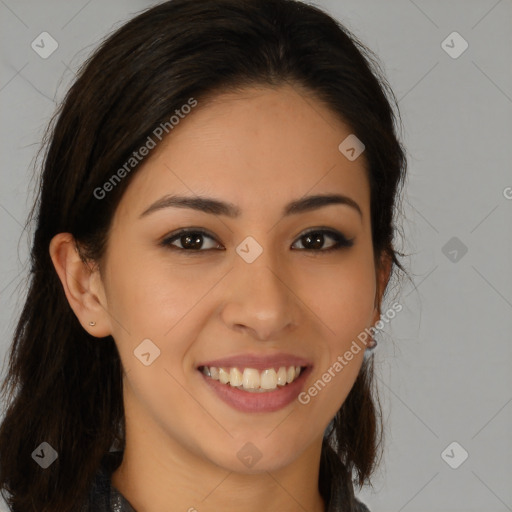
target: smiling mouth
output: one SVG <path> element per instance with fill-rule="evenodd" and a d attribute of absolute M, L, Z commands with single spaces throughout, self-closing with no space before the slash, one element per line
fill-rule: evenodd
<path fill-rule="evenodd" d="M 210 378 L 228 386 L 252 393 L 262 393 L 271 392 L 285 387 L 295 381 L 303 372 L 308 366 L 282 366 L 274 368 L 268 368 L 261 371 L 248 367 L 244 368 L 230 367 L 201 366 L 197 369 L 205 375 Z"/>

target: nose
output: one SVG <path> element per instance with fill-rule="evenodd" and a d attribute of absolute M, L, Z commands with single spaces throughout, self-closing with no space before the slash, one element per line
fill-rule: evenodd
<path fill-rule="evenodd" d="M 248 263 L 241 258 L 236 258 L 234 263 L 235 267 L 229 274 L 227 299 L 222 310 L 221 316 L 226 326 L 232 330 L 246 332 L 252 337 L 260 341 L 275 340 L 297 327 L 299 316 L 298 298 L 294 295 L 292 278 L 281 268 L 277 267 L 275 261 L 268 250 L 264 250 L 260 256 L 252 263 Z"/>

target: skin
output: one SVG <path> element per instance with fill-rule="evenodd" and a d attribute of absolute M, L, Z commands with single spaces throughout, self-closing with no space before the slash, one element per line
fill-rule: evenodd
<path fill-rule="evenodd" d="M 319 101 L 289 85 L 278 88 L 247 88 L 243 92 L 225 93 L 195 108 L 149 156 L 130 183 L 116 211 L 101 269 L 83 264 L 73 246 L 71 234 L 61 233 L 53 239 L 49 250 L 70 304 L 85 330 L 98 337 L 113 335 L 124 366 L 124 402 L 126 418 L 126 448 L 123 461 L 112 477 L 113 483 L 139 512 L 184 511 L 323 511 L 325 507 L 317 486 L 323 432 L 351 390 L 363 360 L 364 349 L 306 406 L 295 401 L 279 411 L 264 413 L 243 413 L 222 402 L 204 383 L 196 367 L 202 361 L 243 353 L 270 354 L 281 351 L 305 357 L 315 365 L 304 389 L 308 388 L 347 350 L 358 334 L 378 321 L 380 300 L 389 276 L 389 263 L 376 268 L 371 238 L 370 193 L 363 155 L 350 162 L 337 148 L 352 130 Z M 242 212 L 238 219 L 181 208 L 166 208 L 138 218 L 147 207 L 166 194 L 205 195 L 236 204 Z M 357 201 L 363 216 L 348 205 L 331 205 L 288 217 L 281 217 L 284 205 L 305 195 L 340 193 Z M 203 228 L 215 238 L 203 237 L 203 252 L 179 252 L 186 240 L 174 239 L 175 251 L 158 243 L 173 231 L 186 227 Z M 354 241 L 353 246 L 323 254 L 322 250 L 336 244 L 327 234 L 319 248 L 309 250 L 303 233 L 319 226 L 340 232 Z M 249 265 L 234 250 L 249 235 L 263 247 L 263 253 Z M 162 351 L 150 366 L 143 365 L 133 352 L 148 337 Z M 250 440 L 263 456 L 251 469 L 242 464 L 236 454 Z"/>

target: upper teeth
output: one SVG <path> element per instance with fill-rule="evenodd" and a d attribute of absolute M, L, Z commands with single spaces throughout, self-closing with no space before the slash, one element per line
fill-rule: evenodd
<path fill-rule="evenodd" d="M 292 382 L 300 375 L 301 370 L 300 366 L 279 367 L 277 371 L 274 368 L 266 369 L 261 372 L 252 368 L 245 368 L 242 373 L 237 367 L 229 368 L 208 367 L 204 366 L 202 371 L 206 375 L 225 384 L 230 384 L 231 386 L 250 391 L 262 392 L 266 390 L 273 390 L 277 388 L 277 385 L 283 386 Z"/>

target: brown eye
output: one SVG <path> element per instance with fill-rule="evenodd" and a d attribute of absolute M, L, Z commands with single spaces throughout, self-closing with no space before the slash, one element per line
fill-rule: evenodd
<path fill-rule="evenodd" d="M 201 252 L 214 249 L 220 245 L 218 244 L 213 244 L 213 247 L 204 248 L 205 244 L 204 239 L 207 238 L 213 241 L 215 240 L 214 238 L 205 232 L 200 230 L 183 230 L 163 240 L 161 244 L 172 249 L 191 252 Z M 180 244 L 179 246 L 175 245 L 176 241 Z"/>
<path fill-rule="evenodd" d="M 328 252 L 340 249 L 344 247 L 349 247 L 353 245 L 353 240 L 350 240 L 340 233 L 336 231 L 321 229 L 316 229 L 301 235 L 298 240 L 303 244 L 305 251 L 324 252 Z M 325 249 L 322 249 L 325 243 L 326 239 L 333 239 L 335 243 Z"/>

